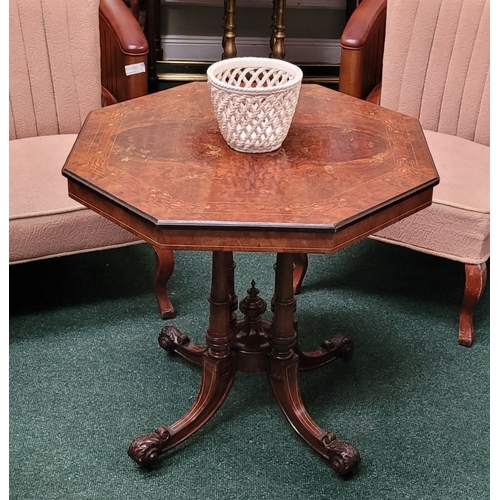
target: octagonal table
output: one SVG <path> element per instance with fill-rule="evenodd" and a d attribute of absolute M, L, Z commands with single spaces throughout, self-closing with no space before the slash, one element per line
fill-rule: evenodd
<path fill-rule="evenodd" d="M 347 246 L 431 204 L 433 187 L 440 180 L 417 120 L 317 85 L 303 85 L 294 119 L 287 138 L 278 151 L 262 154 L 245 154 L 229 149 L 219 132 L 206 83 L 191 83 L 91 112 L 61 173 L 68 178 L 68 195 L 161 249 L 213 251 L 209 322 L 205 346 L 197 346 L 173 325 L 162 328 L 158 340 L 163 348 L 201 366 L 201 386 L 197 398 L 182 419 L 132 440 L 128 453 L 138 463 L 146 468 L 157 464 L 161 455 L 193 435 L 214 415 L 227 396 L 237 371 L 266 372 L 271 389 L 288 421 L 305 442 L 329 462 L 339 475 L 352 473 L 360 459 L 355 447 L 337 439 L 335 434 L 319 427 L 304 407 L 298 383 L 298 371 L 315 368 L 338 358 L 350 359 L 353 352 L 352 340 L 340 334 L 326 341 L 315 351 L 305 352 L 299 348 L 293 288 L 293 262 L 295 253 L 331 253 Z M 234 252 L 276 252 L 275 290 L 271 302 L 273 314 L 271 322 L 262 318 L 266 305 L 253 282 L 239 305 L 234 287 Z"/>

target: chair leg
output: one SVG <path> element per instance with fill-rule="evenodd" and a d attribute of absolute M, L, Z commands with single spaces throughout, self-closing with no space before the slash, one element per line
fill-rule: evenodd
<path fill-rule="evenodd" d="M 485 262 L 480 264 L 465 264 L 465 289 L 460 311 L 459 330 L 459 336 L 458 341 L 460 345 L 469 346 L 473 343 L 474 338 L 473 315 L 473 309 L 481 296 L 484 290 L 487 277 L 487 267 Z"/>
<path fill-rule="evenodd" d="M 293 285 L 294 295 L 300 292 L 301 285 L 307 270 L 308 264 L 308 255 L 305 253 L 293 253 Z"/>
<path fill-rule="evenodd" d="M 166 288 L 167 283 L 173 271 L 174 265 L 174 254 L 172 250 L 170 250 L 153 247 L 156 254 L 156 266 L 154 276 L 154 290 L 162 319 L 169 319 L 175 314 L 175 310 L 168 296 Z"/>

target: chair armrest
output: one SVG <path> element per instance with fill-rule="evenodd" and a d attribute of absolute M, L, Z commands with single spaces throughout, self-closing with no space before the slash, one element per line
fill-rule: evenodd
<path fill-rule="evenodd" d="M 118 102 L 116 99 L 105 87 L 101 86 L 101 103 L 102 107 L 105 107 L 110 105 L 115 104 Z"/>
<path fill-rule="evenodd" d="M 374 104 L 380 105 L 381 95 L 381 83 L 378 83 L 365 99 L 365 100 Z"/>
<path fill-rule="evenodd" d="M 100 0 L 99 11 L 99 17 L 101 52 L 101 84 L 120 102 L 147 94 L 147 64 L 148 44 L 144 34 L 138 22 L 122 0 Z M 126 69 L 131 70 L 127 76 Z"/>
<path fill-rule="evenodd" d="M 341 36 L 341 55 L 339 85 L 339 90 L 344 93 L 364 99 L 382 79 L 382 64 L 385 36 L 387 0 L 363 0 L 353 13 L 346 25 Z"/>

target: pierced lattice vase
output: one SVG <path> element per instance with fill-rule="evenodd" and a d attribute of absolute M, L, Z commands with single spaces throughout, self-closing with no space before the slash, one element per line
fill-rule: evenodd
<path fill-rule="evenodd" d="M 207 79 L 211 94 L 211 98 L 220 131 L 228 145 L 236 151 L 251 153 L 261 153 L 274 151 L 281 146 L 288 133 L 297 105 L 303 74 L 298 66 L 278 59 L 251 57 L 238 57 L 220 61 L 213 64 L 207 69 Z"/>

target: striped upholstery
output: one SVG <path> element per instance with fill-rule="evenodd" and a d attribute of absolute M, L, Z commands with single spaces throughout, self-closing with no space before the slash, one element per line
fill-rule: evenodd
<path fill-rule="evenodd" d="M 10 38 L 9 79 L 9 134 L 11 139 L 57 134 L 77 133 L 89 111 L 101 107 L 101 92 L 98 0 L 10 0 L 9 19 Z"/>
<path fill-rule="evenodd" d="M 387 2 L 387 26 L 383 67 L 381 105 L 418 118 L 425 129 L 457 136 L 489 146 L 489 22 L 489 0 L 398 0 Z"/>
<path fill-rule="evenodd" d="M 469 264 L 481 264 L 490 257 L 489 155 L 490 116 L 489 111 L 489 0 L 387 0 L 387 25 L 382 76 L 381 105 L 418 118 L 423 128 L 440 177 L 440 183 L 434 190 L 433 203 L 430 207 L 378 232 L 373 238 Z"/>
<path fill-rule="evenodd" d="M 101 107 L 100 39 L 99 30 L 99 0 L 10 0 L 9 19 L 10 36 L 9 113 L 9 263 L 18 263 L 126 245 L 139 242 L 136 236 L 69 198 L 66 179 L 61 175 L 61 170 L 88 113 Z"/>

